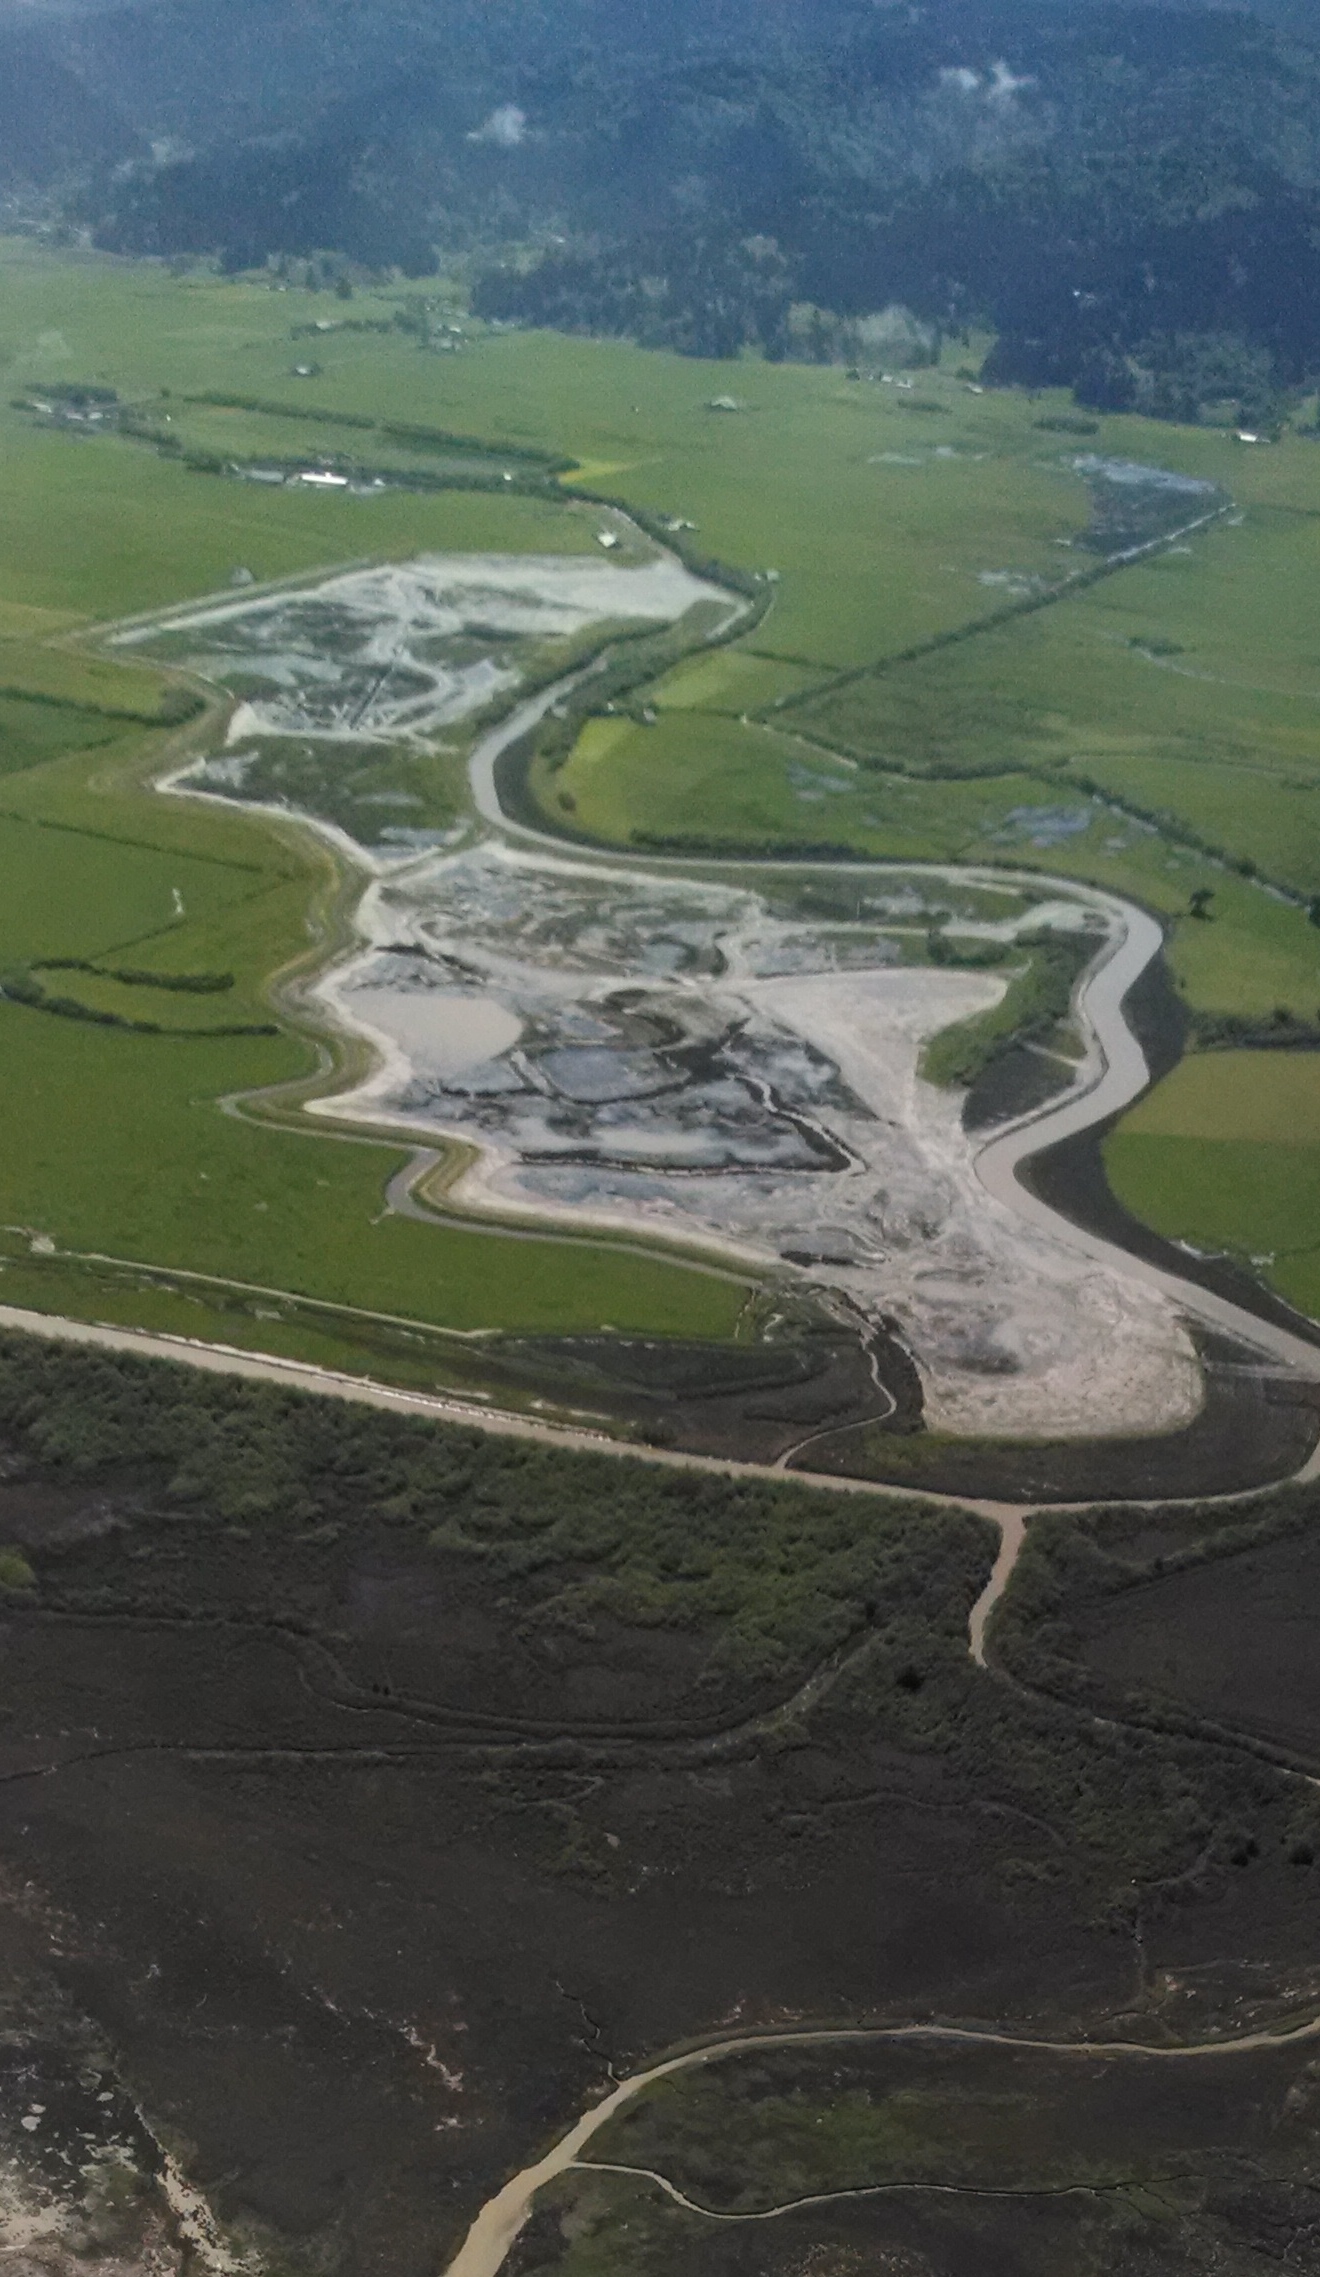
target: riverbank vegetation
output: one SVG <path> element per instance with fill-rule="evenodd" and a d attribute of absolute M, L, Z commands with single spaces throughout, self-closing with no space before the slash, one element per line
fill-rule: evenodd
<path fill-rule="evenodd" d="M 1082 934 L 1020 936 L 1017 946 L 1027 954 L 1010 972 L 1004 995 L 995 1007 L 938 1033 L 923 1049 L 921 1071 L 928 1081 L 971 1088 L 1011 1041 L 1068 1061 L 1076 1059 L 1078 1043 L 1069 1018 L 1075 985 L 1096 952 L 1093 936 Z"/>

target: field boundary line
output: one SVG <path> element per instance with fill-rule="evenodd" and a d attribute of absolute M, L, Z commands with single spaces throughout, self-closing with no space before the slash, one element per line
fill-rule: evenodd
<path fill-rule="evenodd" d="M 1056 606 L 1224 519 L 1236 509 L 1236 501 L 1225 495 L 1223 503 L 1190 522 L 1149 541 L 1105 557 L 1085 569 L 1074 571 L 1044 592 L 1024 598 L 913 643 L 909 647 L 861 666 L 848 668 L 807 689 L 780 698 L 764 708 L 765 718 L 800 708 L 872 677 L 878 677 Z"/>

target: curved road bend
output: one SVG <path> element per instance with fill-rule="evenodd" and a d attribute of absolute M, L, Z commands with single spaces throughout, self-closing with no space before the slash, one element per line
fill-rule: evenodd
<path fill-rule="evenodd" d="M 1123 922 L 1080 983 L 1076 1007 L 1088 1044 L 1087 1063 L 1064 1099 L 1030 1114 L 989 1140 L 974 1161 L 987 1192 L 1095 1260 L 1156 1287 L 1188 1314 L 1258 1350 L 1272 1363 L 1320 1378 L 1320 1348 L 1073 1225 L 1023 1187 L 1016 1172 L 1031 1156 L 1115 1113 L 1137 1096 L 1149 1080 L 1145 1057 L 1121 1012 L 1124 998 L 1160 949 L 1162 935 L 1156 922 L 1132 905 L 1072 882 L 1029 872 L 1032 885 L 1049 884 Z M 0 1304 L 0 1327 L 61 1341 L 147 1356 L 343 1400 L 589 1452 L 623 1455 L 661 1466 L 783 1481 L 785 1473 L 770 1467 L 618 1443 L 607 1434 L 562 1427 L 457 1398 L 410 1392 L 297 1361 L 189 1338 L 77 1321 Z M 496 759 L 578 683 L 579 672 L 528 699 L 478 743 L 469 760 L 474 805 L 490 825 L 561 859 L 624 863 L 633 871 L 671 866 L 575 845 L 511 821 L 500 806 L 495 781 Z M 800 1471 L 790 1474 L 810 1486 L 834 1492 L 879 1493 L 920 1504 L 971 1509 L 994 1523 L 1002 1540 L 993 1572 L 969 1619 L 969 1649 L 982 1666 L 988 1617 L 1007 1586 L 1025 1537 L 1025 1521 L 1045 1504 L 1008 1504 Z M 942 877 L 1003 886 L 1013 873 L 955 865 L 858 862 L 793 866 L 874 873 L 918 866 Z M 1297 1480 L 1320 1477 L 1320 1443 Z M 756 870 L 765 863 L 718 865 Z M 411 1187 L 416 1160 L 405 1174 Z"/>
<path fill-rule="evenodd" d="M 1150 1075 L 1143 1050 L 1122 1013 L 1124 999 L 1162 949 L 1163 930 L 1148 913 L 1107 892 L 1033 871 L 1029 882 L 1056 886 L 1062 894 L 1102 912 L 1117 929 L 1088 971 L 1076 994 L 1076 1010 L 1088 1047 L 1087 1062 L 1074 1086 L 1059 1100 L 1032 1111 L 987 1141 L 975 1158 L 976 1173 L 985 1190 L 1016 1213 L 1106 1267 L 1157 1289 L 1192 1318 L 1255 1349 L 1270 1361 L 1320 1381 L 1320 1347 L 1075 1225 L 1024 1188 L 1016 1173 L 1028 1159 L 1122 1110 L 1145 1090 Z M 478 742 L 470 757 L 469 776 L 474 803 L 483 820 L 501 832 L 562 860 L 621 865 L 643 872 L 671 866 L 663 859 L 630 857 L 627 850 L 581 846 L 511 819 L 500 804 L 495 771 L 498 758 L 585 676 L 581 672 L 528 700 Z M 1004 886 L 1013 873 L 955 864 L 794 862 L 794 869 L 873 872 L 920 869 L 950 880 Z M 708 866 L 764 871 L 764 860 Z"/>
<path fill-rule="evenodd" d="M 976 1176 L 989 1193 L 1019 1215 L 1098 1262 L 1158 1290 L 1184 1313 L 1256 1350 L 1268 1360 L 1320 1381 L 1320 1347 L 1173 1273 L 1148 1262 L 1065 1219 L 1023 1185 L 1017 1173 L 1026 1161 L 1065 1139 L 1080 1134 L 1130 1104 L 1145 1088 L 1150 1077 L 1144 1054 L 1122 1013 L 1123 1000 L 1162 948 L 1162 928 L 1146 912 L 1117 901 L 1126 921 L 1123 935 L 1090 968 L 1077 994 L 1077 1012 L 1102 1065 L 1098 1080 L 991 1137 L 975 1157 Z"/>
<path fill-rule="evenodd" d="M 627 2104 L 659 2080 L 737 2055 L 759 2053 L 769 2048 L 870 2044 L 891 2041 L 1001 2047 L 1063 2057 L 1120 2058 L 1157 2063 L 1263 2051 L 1320 2038 L 1320 2018 L 1285 2032 L 1255 2031 L 1234 2039 L 1179 2046 L 1146 2046 L 1139 2042 L 1063 2041 L 1038 2040 L 990 2030 L 929 2025 L 805 2029 L 739 2036 L 683 2053 L 621 2081 L 601 2101 L 591 2106 L 542 2158 L 513 2177 L 478 2213 L 455 2257 L 446 2266 L 444 2277 L 498 2277 L 542 2187 L 579 2163 L 592 2172 L 592 2161 L 579 2161 L 582 2148 Z"/>

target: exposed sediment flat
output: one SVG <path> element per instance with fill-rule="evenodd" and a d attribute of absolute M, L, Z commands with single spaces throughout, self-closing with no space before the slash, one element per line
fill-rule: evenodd
<path fill-rule="evenodd" d="M 310 584 L 247 598 L 213 600 L 116 634 L 112 645 L 166 656 L 246 694 L 233 731 L 241 736 L 294 734 L 331 739 L 421 742 L 519 686 L 524 651 L 530 644 L 570 640 L 598 623 L 665 624 L 701 602 L 732 608 L 729 595 L 695 577 L 667 553 L 637 566 L 619 566 L 587 556 L 435 555 L 354 570 Z"/>
<path fill-rule="evenodd" d="M 365 948 L 321 985 L 335 1017 L 376 1043 L 380 1063 L 365 1085 L 317 1106 L 318 1114 L 464 1138 L 480 1150 L 453 1197 L 470 1208 L 670 1235 L 800 1276 L 852 1314 L 895 1319 L 923 1374 L 930 1423 L 959 1434 L 1095 1436 L 1097 1414 L 1118 1434 L 1176 1429 L 1198 1411 L 1201 1378 L 1174 1305 L 991 1195 L 976 1174 L 977 1143 L 962 1130 L 959 1097 L 919 1077 L 920 1047 L 932 1033 L 999 1000 L 1002 976 L 901 964 L 898 940 L 881 926 L 835 926 L 778 919 L 753 887 L 593 864 L 490 842 L 373 883 L 359 911 Z"/>

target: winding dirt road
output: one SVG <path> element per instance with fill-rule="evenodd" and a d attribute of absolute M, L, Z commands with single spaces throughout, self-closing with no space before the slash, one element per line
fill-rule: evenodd
<path fill-rule="evenodd" d="M 680 2073 L 765 2049 L 893 2042 L 1002 2047 L 1069 2058 L 1121 2059 L 1158 2064 L 1268 2050 L 1320 2039 L 1320 2019 L 1313 2019 L 1291 2030 L 1250 2032 L 1235 2039 L 1154 2047 L 1127 2041 L 1052 2041 L 962 2027 L 922 2025 L 804 2029 L 735 2037 L 682 2053 L 618 2083 L 601 2101 L 591 2106 L 546 2154 L 515 2176 L 480 2210 L 456 2256 L 448 2263 L 443 2277 L 498 2277 L 542 2187 L 579 2164 L 593 2171 L 593 2163 L 579 2158 L 586 2145 L 620 2110 L 655 2083 Z"/>
<path fill-rule="evenodd" d="M 1024 1187 L 1017 1173 L 1033 1156 L 1117 1113 L 1139 1095 L 1149 1081 L 1148 1063 L 1122 1012 L 1125 998 L 1160 950 L 1163 934 L 1152 917 L 1113 895 L 1046 874 L 966 865 L 868 862 L 794 863 L 832 876 L 906 873 L 917 867 L 956 884 L 1050 886 L 1103 918 L 1107 939 L 1078 986 L 1075 1011 L 1088 1048 L 1076 1081 L 1062 1098 L 1031 1112 L 990 1138 L 975 1157 L 976 1173 L 989 1195 L 1090 1258 L 1157 1288 L 1188 1316 L 1237 1339 L 1270 1366 L 1320 1381 L 1320 1347 L 1073 1225 Z M 147 1356 L 335 1398 L 583 1451 L 609 1453 L 662 1466 L 784 1481 L 778 1468 L 623 1444 L 603 1432 L 565 1427 L 457 1397 L 411 1392 L 301 1362 L 194 1339 L 90 1323 L 0 1305 L 0 1326 L 56 1340 Z M 475 810 L 490 828 L 562 861 L 642 873 L 675 869 L 763 872 L 765 861 L 702 863 L 586 847 L 519 823 L 504 813 L 495 773 L 499 758 L 596 668 L 590 664 L 519 704 L 475 745 L 468 767 Z M 836 1493 L 881 1493 L 919 1505 L 968 1508 L 989 1519 L 1000 1533 L 1000 1554 L 968 1624 L 971 1656 L 983 1666 L 987 1623 L 1011 1576 L 1037 1503 L 1011 1504 L 795 1471 L 801 1483 Z M 422 1149 L 392 1181 L 390 1203 L 404 1214 L 426 1216 L 411 1192 L 429 1158 Z M 1320 1444 L 1298 1478 L 1320 1477 Z"/>
<path fill-rule="evenodd" d="M 957 885 L 1050 887 L 1103 918 L 1108 937 L 1075 993 L 1075 1012 L 1088 1049 L 1077 1080 L 1061 1098 L 1028 1112 L 990 1137 L 975 1158 L 975 1173 L 985 1190 L 1024 1219 L 1098 1264 L 1159 1291 L 1187 1316 L 1240 1342 L 1273 1363 L 1320 1382 L 1320 1346 L 1072 1224 L 1023 1185 L 1017 1172 L 1033 1157 L 1117 1114 L 1141 1095 L 1150 1080 L 1146 1057 L 1123 1012 L 1123 1002 L 1162 949 L 1163 930 L 1151 915 L 1113 894 L 1041 873 L 959 865 L 859 862 L 793 862 L 793 869 L 866 876 L 921 870 Z M 521 705 L 477 744 L 469 760 L 470 787 L 477 811 L 492 829 L 558 859 L 648 871 L 666 868 L 765 871 L 766 861 L 692 863 L 680 857 L 631 858 L 626 852 L 580 845 L 511 819 L 500 804 L 496 773 L 498 759 L 587 675 L 579 673 Z"/>
<path fill-rule="evenodd" d="M 1059 1141 L 1089 1129 L 1135 1100 L 1150 1079 L 1145 1057 L 1123 1014 L 1124 999 L 1161 949 L 1161 929 L 1146 913 L 1109 895 L 1030 871 L 1016 880 L 1037 890 L 1046 883 L 1104 915 L 1108 938 L 1079 985 L 1075 1010 L 1088 1047 L 1077 1081 L 1062 1098 L 1025 1116 L 987 1141 L 975 1158 L 976 1173 L 989 1196 L 1111 1270 L 1154 1286 L 1193 1319 L 1237 1339 L 1270 1366 L 1320 1380 L 1320 1350 L 1306 1340 L 1076 1227 L 1027 1190 L 1018 1176 L 1024 1163 Z M 999 2046 L 1068 2058 L 1112 2058 L 1146 2065 L 1222 2056 L 1320 2039 L 1320 2018 L 1289 2031 L 1248 2033 L 1239 2038 L 1174 2047 L 1125 2042 L 1034 2040 L 1003 2032 L 927 2024 L 809 2028 L 734 2037 L 680 2053 L 618 2082 L 540 2157 L 509 2180 L 481 2209 L 447 2270 L 447 2277 L 498 2277 L 542 2187 L 582 2162 L 581 2152 L 618 2112 L 655 2083 L 683 2072 L 772 2048 L 896 2042 Z M 405 1391 L 299 1362 L 197 1340 L 65 1319 L 0 1305 L 0 1327 L 72 1344 L 171 1360 L 195 1368 L 559 1446 L 726 1476 L 758 1476 L 784 1484 L 774 1468 L 620 1444 L 602 1433 L 565 1428 L 458 1398 Z M 516 822 L 503 812 L 496 781 L 496 762 L 586 675 L 578 672 L 517 706 L 473 751 L 469 774 L 474 805 L 487 826 L 557 859 L 645 871 L 670 867 L 664 860 L 583 848 Z M 1013 1573 L 1036 1504 L 1008 1505 L 797 1472 L 794 1479 L 833 1493 L 881 1493 L 920 1505 L 971 1508 L 998 1527 L 1001 1547 L 988 1580 L 969 1617 L 969 1650 L 983 1667 L 987 1624 Z M 951 881 L 1004 887 L 1014 873 L 950 865 L 920 865 Z M 919 865 L 862 863 L 794 864 L 795 868 L 868 875 L 911 870 Z M 416 1158 L 396 1183 L 395 1206 L 411 1210 Z M 763 862 L 678 864 L 708 870 L 765 870 Z M 1320 1448 L 1299 1476 L 1320 1476 Z"/>

